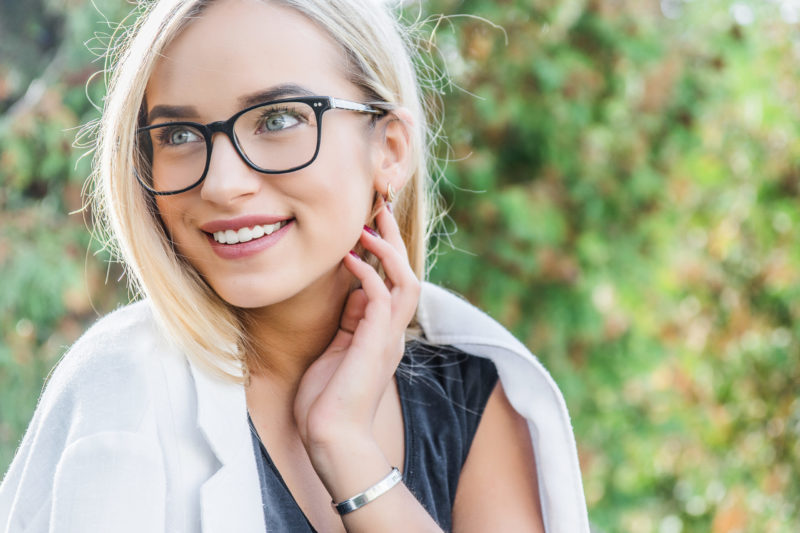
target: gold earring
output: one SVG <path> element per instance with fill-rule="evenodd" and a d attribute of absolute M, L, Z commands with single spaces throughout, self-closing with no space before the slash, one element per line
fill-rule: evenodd
<path fill-rule="evenodd" d="M 387 187 L 387 198 L 389 203 L 393 203 L 396 197 L 396 194 L 393 188 L 391 183 L 389 183 Z"/>

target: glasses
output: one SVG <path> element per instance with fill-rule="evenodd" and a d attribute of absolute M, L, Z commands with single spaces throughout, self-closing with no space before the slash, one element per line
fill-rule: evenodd
<path fill-rule="evenodd" d="M 333 109 L 340 109 L 378 116 L 384 115 L 387 111 L 373 106 L 330 97 L 315 96 L 283 99 L 261 103 L 241 110 L 227 120 L 203 124 L 186 121 L 171 122 L 137 128 L 137 145 L 141 161 L 136 176 L 141 185 L 155 195 L 170 195 L 185 192 L 199 185 L 205 178 L 209 168 L 214 134 L 220 132 L 226 135 L 243 161 L 252 169 L 265 174 L 278 174 L 292 172 L 310 165 L 319 154 L 323 112 Z"/>

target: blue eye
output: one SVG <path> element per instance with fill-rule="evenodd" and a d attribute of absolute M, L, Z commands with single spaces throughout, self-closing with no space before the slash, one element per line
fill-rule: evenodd
<path fill-rule="evenodd" d="M 193 129 L 179 126 L 158 128 L 155 133 L 157 144 L 161 146 L 178 146 L 203 140 L 202 135 Z"/>
<path fill-rule="evenodd" d="M 175 129 L 169 133 L 169 144 L 178 145 L 190 142 L 195 142 L 199 140 L 199 136 L 193 131 L 188 129 Z"/>
<path fill-rule="evenodd" d="M 278 112 L 274 112 L 269 114 L 264 117 L 264 128 L 268 131 L 278 131 L 290 128 L 300 123 L 297 117 L 292 115 L 287 111 L 282 111 Z"/>

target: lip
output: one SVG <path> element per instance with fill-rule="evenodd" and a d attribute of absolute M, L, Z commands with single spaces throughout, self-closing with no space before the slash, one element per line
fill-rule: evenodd
<path fill-rule="evenodd" d="M 240 217 L 224 220 L 221 219 L 208 222 L 199 227 L 201 230 L 209 234 L 212 234 L 219 231 L 232 230 L 237 230 L 244 227 L 252 228 L 257 225 L 269 225 L 289 220 L 293 217 L 269 215 L 246 215 Z"/>
<path fill-rule="evenodd" d="M 289 219 L 289 222 L 278 230 L 269 235 L 264 236 L 247 242 L 234 244 L 222 244 L 215 241 L 211 233 L 206 232 L 206 236 L 213 251 L 220 257 L 224 259 L 239 259 L 254 255 L 274 245 L 287 233 L 294 223 L 294 219 Z M 214 231 L 221 231 L 224 229 L 237 229 L 244 226 L 252 227 L 247 221 L 244 225 L 234 226 L 211 226 L 212 222 L 202 227 L 219 227 Z M 256 222 L 251 225 L 268 224 L 286 220 L 286 218 L 274 219 L 274 222 Z M 247 216 L 239 219 L 234 219 L 238 225 Z M 257 220 L 265 220 L 262 216 Z M 226 223 L 231 221 L 221 221 Z"/>

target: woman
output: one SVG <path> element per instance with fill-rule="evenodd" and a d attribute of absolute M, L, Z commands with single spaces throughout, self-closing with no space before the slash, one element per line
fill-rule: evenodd
<path fill-rule="evenodd" d="M 140 19 L 113 72 L 99 137 L 96 169 L 98 205 L 145 300 L 105 317 L 77 342 L 56 369 L 0 491 L 0 522 L 6 531 L 364 531 L 588 531 L 574 444 L 560 394 L 536 361 L 507 332 L 472 307 L 434 286 L 423 284 L 427 209 L 426 146 L 430 140 L 412 62 L 398 28 L 383 4 L 366 0 L 318 1 L 222 0 L 208 3 L 170 0 L 153 4 Z"/>

